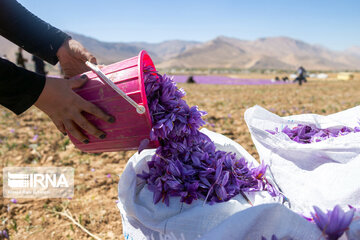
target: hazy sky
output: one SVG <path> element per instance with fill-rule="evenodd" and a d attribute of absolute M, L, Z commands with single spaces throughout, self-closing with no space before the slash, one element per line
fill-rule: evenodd
<path fill-rule="evenodd" d="M 147 1 L 133 0 L 96 0 L 18 0 L 24 6 L 44 20 L 63 30 L 67 30 L 93 37 L 100 40 L 122 42 L 138 41 L 157 42 L 174 39 L 204 41 L 210 40 L 220 35 L 249 40 L 253 40 L 261 37 L 286 36 L 298 39 L 314 44 L 319 44 L 335 50 L 343 50 L 354 45 L 360 46 L 360 0 L 339 0 L 335 1 L 311 0 L 300 1 L 290 0 L 252 0 L 245 1 L 237 0 L 219 0 L 215 1 L 191 0 L 170 1 L 158 0 Z"/>

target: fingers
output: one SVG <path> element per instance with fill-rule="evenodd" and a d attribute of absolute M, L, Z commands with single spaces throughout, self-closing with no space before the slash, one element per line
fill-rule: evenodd
<path fill-rule="evenodd" d="M 75 123 L 82 129 L 86 131 L 88 133 L 100 139 L 104 139 L 106 136 L 107 135 L 103 132 L 99 130 L 88 121 L 85 117 L 80 114 L 74 118 Z"/>
<path fill-rule="evenodd" d="M 98 107 L 90 102 L 83 100 L 82 104 L 81 102 L 81 106 L 83 110 L 83 111 L 87 112 L 103 120 L 108 122 L 113 123 L 115 122 L 115 118 L 112 116 L 107 114 Z"/>
<path fill-rule="evenodd" d="M 97 61 L 95 57 L 89 53 L 87 52 L 85 53 L 84 54 L 84 63 L 87 61 L 88 61 L 96 65 L 97 65 Z M 88 66 L 84 64 L 85 68 L 86 68 L 86 72 L 87 71 L 91 70 Z"/>
<path fill-rule="evenodd" d="M 71 119 L 65 120 L 62 125 L 62 122 L 61 124 L 57 122 L 56 125 L 61 132 L 65 132 L 65 129 L 73 136 L 80 141 L 86 144 L 90 142 L 88 138 L 81 130 L 81 129 L 86 131 L 88 133 L 100 139 L 104 139 L 107 135 L 103 131 L 99 130 L 93 125 L 80 113 L 79 113 Z"/>
<path fill-rule="evenodd" d="M 115 118 L 111 115 L 107 114 L 98 107 L 92 103 L 75 94 L 76 98 L 75 101 L 77 106 L 80 110 L 91 114 L 103 120 L 108 122 L 113 123 L 115 122 Z M 82 86 L 86 83 L 87 79 L 88 79 L 86 75 L 82 75 L 81 78 L 77 78 L 69 80 L 71 88 L 78 88 Z"/>
<path fill-rule="evenodd" d="M 87 136 L 86 136 L 80 131 L 78 126 L 71 120 L 65 120 L 63 123 L 65 127 L 69 134 L 70 134 L 76 138 L 78 140 L 86 144 L 89 143 Z"/>
<path fill-rule="evenodd" d="M 90 54 L 89 58 L 88 56 L 88 61 L 94 64 L 97 64 L 97 60 L 94 56 Z"/>
<path fill-rule="evenodd" d="M 57 128 L 63 135 L 67 135 L 66 130 L 64 124 L 60 121 L 55 120 L 54 122 L 53 120 L 53 122 Z"/>
<path fill-rule="evenodd" d="M 86 60 L 94 64 L 97 64 L 97 61 L 95 57 L 83 47 L 83 45 L 76 40 L 70 39 L 63 44 L 59 49 L 57 53 L 58 58 L 61 66 L 65 75 L 65 79 L 79 74 L 90 70 L 85 64 Z"/>
<path fill-rule="evenodd" d="M 89 134 L 101 139 L 105 138 L 106 134 L 102 131 L 98 129 L 93 125 L 83 116 L 82 112 L 87 112 L 103 120 L 111 123 L 115 121 L 113 117 L 103 112 L 100 108 L 84 99 L 73 91 L 72 88 L 77 88 L 82 86 L 87 80 L 86 74 L 82 77 L 78 77 L 70 80 L 51 78 L 47 77 L 43 92 L 41 94 L 35 104 L 38 108 L 46 113 L 53 121 L 58 130 L 63 133 L 67 132 L 83 143 L 89 143 L 89 139 L 85 134 Z"/>
<path fill-rule="evenodd" d="M 89 52 L 79 43 L 79 50 L 80 56 L 79 56 L 81 60 L 85 63 L 87 61 L 88 61 L 94 64 L 97 64 L 97 61 L 95 57 Z"/>
<path fill-rule="evenodd" d="M 68 79 L 80 74 L 84 73 L 89 71 L 89 69 L 86 64 L 82 62 L 81 63 L 79 59 L 79 62 L 77 62 L 69 66 L 66 67 L 68 68 L 63 68 L 64 74 L 64 78 Z"/>
<path fill-rule="evenodd" d="M 85 63 L 87 61 L 88 61 L 94 64 L 97 64 L 97 61 L 95 57 L 85 49 L 82 49 L 84 50 L 80 52 L 81 56 L 81 60 Z"/>
<path fill-rule="evenodd" d="M 83 86 L 88 80 L 88 77 L 84 74 L 79 77 L 75 78 L 74 78 L 70 80 L 69 81 L 70 87 L 73 89 L 79 88 Z"/>

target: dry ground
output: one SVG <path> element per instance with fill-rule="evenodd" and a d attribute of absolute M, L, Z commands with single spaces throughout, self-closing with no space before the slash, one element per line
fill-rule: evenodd
<path fill-rule="evenodd" d="M 118 210 L 115 205 L 117 198 L 117 183 L 127 161 L 134 152 L 126 152 L 95 154 L 85 154 L 75 149 L 70 141 L 58 132 L 49 119 L 37 109 L 32 108 L 22 115 L 17 117 L 5 109 L 0 107 L 0 161 L 1 167 L 12 166 L 70 166 L 75 168 L 75 195 L 73 199 L 56 199 L 40 200 L 18 199 L 16 204 L 7 199 L 0 198 L 0 229 L 8 228 L 12 239 L 93 239 L 67 219 L 55 213 L 66 208 L 73 214 L 74 218 L 90 231 L 103 239 L 123 239 L 121 220 Z M 360 81 L 334 82 L 311 82 L 301 87 L 296 85 L 250 86 L 180 85 L 188 92 L 186 99 L 190 105 L 198 105 L 200 109 L 208 111 L 206 118 L 209 122 L 208 128 L 229 137 L 238 142 L 257 158 L 257 154 L 243 118 L 244 111 L 249 107 L 258 104 L 282 116 L 305 113 L 331 114 L 360 104 Z M 0 191 L 2 191 L 2 170 L 0 176 Z M 35 134 L 40 135 L 36 141 L 32 139 Z M 111 174 L 110 179 L 106 174 Z"/>

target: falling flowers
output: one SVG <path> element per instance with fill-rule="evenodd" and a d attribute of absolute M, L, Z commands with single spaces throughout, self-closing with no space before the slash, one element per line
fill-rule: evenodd
<path fill-rule="evenodd" d="M 215 146 L 211 139 L 199 131 L 199 128 L 205 124 L 202 118 L 206 113 L 198 110 L 196 106 L 191 107 L 182 99 L 185 95 L 184 90 L 178 89 L 175 83 L 166 75 L 162 76 L 148 67 L 145 71 L 145 88 L 153 125 L 150 135 L 151 140 L 158 140 L 160 144 L 151 160 L 147 163 L 149 170 L 137 175 L 148 183 L 148 189 L 153 192 L 153 202 L 157 204 L 160 200 L 169 206 L 169 197 L 180 197 L 180 201 L 191 204 L 193 200 L 202 199 L 210 203 L 227 201 L 239 193 L 255 191 L 268 190 L 272 196 L 279 195 L 265 178 L 266 166 L 262 164 L 257 167 L 253 167 L 241 156 L 231 153 L 216 150 Z"/>
<path fill-rule="evenodd" d="M 350 133 L 355 133 L 360 132 L 360 127 L 350 128 L 345 126 L 340 129 L 319 129 L 319 128 L 301 124 L 300 124 L 292 128 L 288 127 L 290 126 L 286 126 L 280 131 L 286 134 L 290 139 L 298 143 L 307 144 L 315 142 L 319 142 L 330 138 L 342 136 L 346 135 Z M 274 130 L 265 130 L 270 133 L 274 135 L 280 132 L 278 128 Z"/>

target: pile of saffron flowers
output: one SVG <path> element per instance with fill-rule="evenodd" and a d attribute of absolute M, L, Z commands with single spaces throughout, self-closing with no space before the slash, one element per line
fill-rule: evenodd
<path fill-rule="evenodd" d="M 154 205 L 160 201 L 169 206 L 169 197 L 180 197 L 180 201 L 190 204 L 195 200 L 201 199 L 211 204 L 217 202 L 227 201 L 236 195 L 247 192 L 267 190 L 273 197 L 279 194 L 267 180 L 265 174 L 267 167 L 262 164 L 257 167 L 250 165 L 244 158 L 233 153 L 216 150 L 214 142 L 207 136 L 199 131 L 199 128 L 205 124 L 201 117 L 207 113 L 198 110 L 197 106 L 189 107 L 183 98 L 185 94 L 184 90 L 178 89 L 174 81 L 166 75 L 162 76 L 150 68 L 145 68 L 144 73 L 144 81 L 147 99 L 153 125 L 150 135 L 151 140 L 157 140 L 160 144 L 151 160 L 147 162 L 149 170 L 137 175 L 146 182 L 149 190 L 153 192 L 153 199 Z"/>
<path fill-rule="evenodd" d="M 319 142 L 325 140 L 329 138 L 337 137 L 346 135 L 350 133 L 355 133 L 360 132 L 360 127 L 356 127 L 353 129 L 345 126 L 340 129 L 321 129 L 314 127 L 306 125 L 299 124 L 293 128 L 289 128 L 289 126 L 285 126 L 281 131 L 287 135 L 292 140 L 298 143 L 307 144 L 315 142 Z M 265 130 L 274 135 L 280 132 L 277 127 L 275 130 Z"/>

